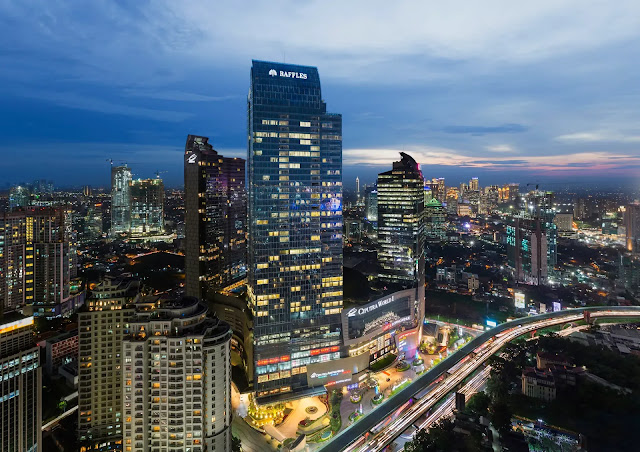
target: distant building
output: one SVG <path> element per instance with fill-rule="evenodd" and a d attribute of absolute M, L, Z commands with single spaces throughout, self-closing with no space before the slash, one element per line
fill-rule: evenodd
<path fill-rule="evenodd" d="M 541 219 L 535 219 L 516 216 L 511 218 L 507 227 L 507 255 L 509 265 L 514 272 L 514 276 L 518 282 L 537 285 L 546 284 L 549 276 L 553 271 L 557 259 L 555 227 L 554 223 L 550 224 Z"/>
<path fill-rule="evenodd" d="M 424 179 L 416 161 L 406 153 L 401 152 L 401 160 L 393 163 L 393 170 L 378 174 L 377 184 L 378 194 L 378 261 L 381 268 L 379 278 L 383 281 L 395 283 L 408 287 L 414 285 L 417 278 L 418 261 L 423 253 L 424 225 Z"/>
<path fill-rule="evenodd" d="M 640 204 L 630 204 L 626 206 L 624 214 L 624 224 L 626 232 L 626 246 L 627 250 L 632 252 L 635 254 L 640 254 Z"/>
<path fill-rule="evenodd" d="M 207 317 L 208 307 L 195 298 L 188 297 L 178 300 L 162 300 L 152 303 L 136 302 L 135 313 L 130 322 L 130 332 L 124 338 L 122 345 L 122 355 L 124 360 L 123 389 L 124 393 L 123 440 L 126 451 L 143 452 L 161 449 L 198 452 L 231 450 L 231 378 L 230 341 L 232 334 L 229 325 L 216 318 Z"/>
<path fill-rule="evenodd" d="M 365 200 L 365 209 L 366 219 L 371 222 L 378 222 L 378 194 L 377 190 L 372 190 L 367 192 Z"/>
<path fill-rule="evenodd" d="M 245 160 L 238 158 L 226 158 L 216 152 L 208 141 L 207 137 L 189 135 L 186 142 L 184 166 L 185 188 L 185 253 L 186 295 L 207 299 L 209 294 L 246 277 L 246 256 L 247 210 L 245 187 Z"/>
<path fill-rule="evenodd" d="M 5 309 L 12 310 L 26 305 L 35 316 L 53 317 L 61 315 L 61 306 L 72 296 L 70 282 L 76 275 L 76 266 L 77 260 L 75 239 L 71 231 L 71 212 L 60 208 L 29 207 L 0 215 L 0 299 Z"/>
<path fill-rule="evenodd" d="M 164 233 L 164 185 L 162 179 L 155 178 L 153 179 L 136 179 L 131 181 L 130 189 L 130 207 L 131 211 L 130 216 L 131 223 L 130 230 L 131 234 L 139 235 Z"/>
<path fill-rule="evenodd" d="M 59 367 L 78 359 L 78 330 L 67 332 L 45 340 L 38 343 L 43 351 L 45 364 L 45 371 L 50 375 L 57 375 Z"/>
<path fill-rule="evenodd" d="M 439 242 L 444 240 L 446 236 L 446 226 L 445 221 L 446 217 L 444 209 L 441 203 L 436 198 L 432 198 L 425 206 L 425 236 L 427 242 Z"/>
<path fill-rule="evenodd" d="M 556 213 L 553 220 L 554 223 L 557 227 L 558 231 L 563 232 L 573 231 L 573 214 L 569 213 Z"/>
<path fill-rule="evenodd" d="M 111 168 L 111 234 L 129 234 L 131 227 L 131 184 L 132 178 L 131 169 L 125 165 L 123 166 L 116 166 Z"/>
<path fill-rule="evenodd" d="M 525 396 L 542 399 L 546 401 L 550 401 L 556 399 L 556 387 L 554 375 L 549 371 L 540 370 L 530 367 L 524 369 L 522 373 L 522 392 Z"/>
<path fill-rule="evenodd" d="M 460 216 L 470 216 L 468 217 L 474 216 L 473 211 L 471 205 L 467 204 L 458 204 L 457 209 L 457 215 Z"/>
<path fill-rule="evenodd" d="M 33 342 L 33 334 L 34 317 L 24 317 L 15 313 L 7 313 L 0 322 L 0 384 L 2 389 L 0 393 L 0 447 L 3 451 L 42 452 L 42 381 L 41 368 L 39 364 L 39 349 Z"/>
<path fill-rule="evenodd" d="M 633 256 L 629 256 L 621 255 L 619 263 L 619 277 L 618 282 L 627 290 L 633 294 L 636 295 L 640 294 L 640 258 Z"/>
<path fill-rule="evenodd" d="M 30 205 L 30 201 L 31 193 L 28 187 L 23 185 L 11 187 L 9 193 L 9 206 L 10 210 L 26 207 Z"/>

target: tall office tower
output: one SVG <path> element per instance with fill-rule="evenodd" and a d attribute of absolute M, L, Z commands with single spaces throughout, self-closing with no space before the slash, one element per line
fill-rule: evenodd
<path fill-rule="evenodd" d="M 189 135 L 186 142 L 184 167 L 185 187 L 186 295 L 204 299 L 210 294 L 221 288 L 241 280 L 246 276 L 246 221 L 245 160 L 238 158 L 227 158 L 218 154 L 208 142 L 208 137 Z"/>
<path fill-rule="evenodd" d="M 479 186 L 478 179 L 477 177 L 473 177 L 469 182 L 469 190 L 473 191 L 477 191 L 479 190 Z"/>
<path fill-rule="evenodd" d="M 70 296 L 70 280 L 76 276 L 76 243 L 71 231 L 71 212 L 61 208 L 30 207 L 0 215 L 0 300 L 5 309 L 11 310 L 27 305 L 35 316 L 53 317 L 60 315 L 60 307 Z"/>
<path fill-rule="evenodd" d="M 35 345 L 33 331 L 34 318 L 12 312 L 5 315 L 0 322 L 0 449 L 4 452 L 20 451 L 29 452 L 38 452 L 42 450 L 42 431 L 41 427 L 42 415 L 42 380 L 39 353 L 39 347 Z"/>
<path fill-rule="evenodd" d="M 445 210 L 442 204 L 436 198 L 432 198 L 425 206 L 425 237 L 427 242 L 442 242 L 446 237 L 446 226 L 445 222 L 446 218 Z"/>
<path fill-rule="evenodd" d="M 626 249 L 636 254 L 640 253 L 640 204 L 636 203 L 634 204 L 630 204 L 626 206 L 623 219 L 626 232 Z"/>
<path fill-rule="evenodd" d="M 123 417 L 122 356 L 122 342 L 128 331 L 128 324 L 134 310 L 129 306 L 139 298 L 140 284 L 138 280 L 128 277 L 105 277 L 101 282 L 90 285 L 91 294 L 78 314 L 78 345 L 79 349 L 78 382 L 78 437 L 83 451 L 101 451 L 122 450 Z"/>
<path fill-rule="evenodd" d="M 366 219 L 371 222 L 378 222 L 378 194 L 376 189 L 367 192 L 365 202 L 365 209 Z"/>
<path fill-rule="evenodd" d="M 30 198 L 31 194 L 29 188 L 23 185 L 11 187 L 9 193 L 9 206 L 10 210 L 12 210 L 23 207 L 26 207 L 30 205 Z"/>
<path fill-rule="evenodd" d="M 92 194 L 92 189 L 90 185 L 87 185 L 83 186 L 83 191 L 82 189 L 83 196 L 88 197 L 90 197 Z"/>
<path fill-rule="evenodd" d="M 102 204 L 98 202 L 99 203 L 90 202 L 84 216 L 83 228 L 80 235 L 80 240 L 84 243 L 88 243 L 102 238 L 103 226 Z"/>
<path fill-rule="evenodd" d="M 134 452 L 149 452 L 158 450 L 199 452 L 231 450 L 231 386 L 230 340 L 233 333 L 228 324 L 216 318 L 207 317 L 208 307 L 195 298 L 188 297 L 178 300 L 159 300 L 151 303 L 141 302 L 136 303 L 135 315 L 130 322 L 130 333 L 123 341 L 124 372 L 122 382 L 124 389 L 124 450 Z"/>
<path fill-rule="evenodd" d="M 556 227 L 553 223 L 549 224 L 542 218 L 529 218 L 521 216 L 516 216 L 511 218 L 507 227 L 507 251 L 508 263 L 512 270 L 517 281 L 527 284 L 540 285 L 547 283 L 557 260 L 557 255 L 555 247 Z"/>
<path fill-rule="evenodd" d="M 132 178 L 131 169 L 127 165 L 122 166 L 116 166 L 111 168 L 111 235 L 126 233 L 127 234 L 130 232 L 131 222 L 131 193 L 130 189 Z"/>
<path fill-rule="evenodd" d="M 454 187 L 450 187 L 447 191 L 446 198 L 446 207 L 447 213 L 455 215 L 457 214 L 457 211 L 459 195 L 458 189 Z"/>
<path fill-rule="evenodd" d="M 131 223 L 130 232 L 137 235 L 144 234 L 156 234 L 164 232 L 164 185 L 162 179 L 156 178 L 154 179 L 140 179 L 132 180 L 130 186 L 130 219 Z"/>
<path fill-rule="evenodd" d="M 342 280 L 342 117 L 338 114 L 328 114 L 322 97 L 318 68 L 258 61 L 254 60 L 251 72 L 251 86 L 248 101 L 248 163 L 249 211 L 248 296 L 254 319 L 255 390 L 260 401 L 284 397 L 290 392 L 301 396 L 308 393 L 307 364 L 339 359 L 341 342 Z"/>
<path fill-rule="evenodd" d="M 399 284 L 406 287 L 412 287 L 418 277 L 418 261 L 423 254 L 424 222 L 424 179 L 417 163 L 414 159 L 405 153 L 401 152 L 401 160 L 393 163 L 393 170 L 378 174 L 377 184 L 378 190 L 378 262 L 381 267 L 379 277 L 382 281 Z"/>
<path fill-rule="evenodd" d="M 357 197 L 359 200 L 360 196 L 360 184 L 359 177 L 356 177 L 356 191 Z"/>

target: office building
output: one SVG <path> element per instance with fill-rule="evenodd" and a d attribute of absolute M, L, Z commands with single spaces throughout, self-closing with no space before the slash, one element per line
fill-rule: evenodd
<path fill-rule="evenodd" d="M 52 317 L 61 315 L 61 305 L 71 297 L 70 282 L 76 275 L 76 266 L 77 260 L 75 239 L 71 231 L 71 212 L 60 208 L 28 207 L 0 215 L 0 299 L 5 309 L 11 310 L 28 306 L 28 310 L 37 316 Z"/>
<path fill-rule="evenodd" d="M 515 216 L 510 219 L 506 229 L 507 235 L 507 251 L 508 263 L 514 274 L 516 281 L 527 284 L 539 285 L 546 284 L 550 275 L 553 271 L 557 258 L 555 247 L 555 240 L 556 228 L 553 223 L 549 224 L 540 218 L 530 218 L 519 216 Z"/>
<path fill-rule="evenodd" d="M 377 184 L 378 192 L 378 262 L 380 266 L 379 278 L 386 282 L 399 284 L 404 287 L 410 287 L 415 284 L 417 278 L 418 260 L 423 255 L 424 223 L 424 180 L 418 164 L 412 157 L 405 153 L 401 152 L 401 160 L 393 163 L 393 170 L 378 174 Z"/>
<path fill-rule="evenodd" d="M 132 177 L 131 170 L 127 165 L 117 166 L 111 168 L 111 235 L 124 234 L 130 233 L 131 223 L 131 185 Z"/>
<path fill-rule="evenodd" d="M 42 448 L 42 431 L 41 427 L 42 407 L 42 372 L 39 362 L 39 348 L 33 342 L 34 337 L 33 332 L 34 319 L 13 312 L 5 314 L 0 323 L 0 451 L 7 452 L 19 451 L 24 452 L 40 452 Z"/>
<path fill-rule="evenodd" d="M 435 243 L 443 241 L 446 237 L 446 216 L 444 208 L 438 199 L 433 198 L 427 202 L 425 206 L 425 237 L 427 242 L 433 242 Z"/>
<path fill-rule="evenodd" d="M 479 182 L 477 177 L 473 177 L 469 182 L 469 190 L 472 191 L 478 191 L 479 189 Z"/>
<path fill-rule="evenodd" d="M 78 373 L 78 436 L 82 451 L 101 451 L 122 450 L 123 419 L 122 354 L 122 341 L 128 333 L 128 324 L 134 310 L 129 306 L 139 298 L 140 284 L 138 280 L 126 277 L 105 277 L 102 281 L 90 285 L 91 292 L 84 307 L 78 314 L 78 344 L 79 350 Z"/>
<path fill-rule="evenodd" d="M 640 254 L 640 204 L 630 204 L 625 207 L 624 215 L 623 219 L 626 233 L 626 246 L 627 250 L 635 254 Z"/>
<path fill-rule="evenodd" d="M 246 205 L 245 182 L 245 160 L 238 158 L 227 158 L 218 154 L 208 142 L 208 137 L 189 135 L 186 142 L 184 167 L 185 185 L 185 244 L 186 295 L 204 299 L 217 290 L 243 279 L 246 275 Z"/>
<path fill-rule="evenodd" d="M 561 232 L 567 232 L 573 230 L 573 213 L 556 213 L 553 221 L 557 228 Z M 616 232 L 617 230 L 617 224 L 616 226 Z"/>
<path fill-rule="evenodd" d="M 129 188 L 130 192 L 130 233 L 136 235 L 158 234 L 164 232 L 164 185 L 162 179 L 155 178 L 153 179 L 138 179 L 132 180 Z"/>
<path fill-rule="evenodd" d="M 19 208 L 23 208 L 29 206 L 31 199 L 31 193 L 28 187 L 24 185 L 20 185 L 11 187 L 9 193 L 9 209 L 12 210 Z"/>
<path fill-rule="evenodd" d="M 216 318 L 208 317 L 208 307 L 195 298 L 188 297 L 178 300 L 140 301 L 136 303 L 134 316 L 130 322 L 130 332 L 123 341 L 124 370 L 122 380 L 124 395 L 124 450 L 128 452 L 148 452 L 161 450 L 198 452 L 231 450 L 231 380 L 230 341 L 232 334 L 229 325 Z"/>
<path fill-rule="evenodd" d="M 374 222 L 374 223 L 378 221 L 378 194 L 376 189 L 367 192 L 365 202 L 365 210 L 366 220 L 370 222 Z"/>
<path fill-rule="evenodd" d="M 307 367 L 310 363 L 338 359 L 341 353 L 332 348 L 341 345 L 342 277 L 342 115 L 327 113 L 317 68 L 253 60 L 251 86 L 248 101 L 248 169 L 249 209 L 248 298 L 254 317 L 254 347 L 255 371 L 254 388 L 259 401 L 276 398 L 308 395 Z"/>

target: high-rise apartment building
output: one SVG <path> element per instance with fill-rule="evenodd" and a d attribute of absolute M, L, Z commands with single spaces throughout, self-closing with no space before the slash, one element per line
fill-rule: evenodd
<path fill-rule="evenodd" d="M 208 142 L 208 137 L 189 135 L 186 142 L 184 167 L 185 187 L 185 243 L 186 295 L 201 298 L 208 298 L 209 293 L 243 279 L 246 275 L 246 221 L 245 160 L 238 158 L 227 158 L 218 154 Z"/>
<path fill-rule="evenodd" d="M 34 317 L 24 317 L 16 313 L 6 313 L 0 322 L 0 451 L 5 452 L 21 451 L 26 452 L 38 452 L 42 450 L 42 433 L 41 429 L 42 415 L 42 379 L 39 354 L 39 348 L 35 344 L 32 330 L 34 322 Z"/>
<path fill-rule="evenodd" d="M 477 177 L 473 177 L 469 182 L 469 190 L 474 191 L 478 191 L 479 189 L 479 182 Z"/>
<path fill-rule="evenodd" d="M 124 450 L 128 452 L 174 451 L 195 452 L 231 450 L 231 385 L 230 341 L 232 334 L 229 324 L 208 316 L 208 307 L 195 298 L 187 297 L 179 300 L 163 300 L 136 303 L 135 314 L 130 323 L 130 333 L 123 342 L 124 370 L 122 380 L 124 395 Z"/>
<path fill-rule="evenodd" d="M 52 317 L 60 315 L 60 305 L 70 297 L 70 280 L 76 276 L 76 265 L 77 261 L 75 240 L 71 230 L 71 215 L 69 211 L 59 208 L 28 207 L 10 212 L 0 216 L 0 301 L 5 309 L 12 310 L 26 305 L 37 316 Z"/>
<path fill-rule="evenodd" d="M 399 284 L 405 287 L 413 286 L 418 276 L 418 262 L 423 253 L 424 227 L 424 180 L 418 164 L 412 157 L 405 153 L 401 152 L 401 160 L 393 163 L 393 170 L 379 174 L 377 179 L 378 201 L 378 262 L 380 266 L 379 278 L 386 282 Z"/>
<path fill-rule="evenodd" d="M 130 192 L 130 232 L 135 235 L 164 233 L 164 185 L 162 179 L 158 178 L 152 179 L 133 179 L 129 188 Z"/>
<path fill-rule="evenodd" d="M 111 168 L 111 234 L 129 234 L 131 225 L 131 187 L 132 175 L 131 170 L 127 165 L 117 166 Z"/>
<path fill-rule="evenodd" d="M 122 440 L 123 430 L 122 341 L 127 334 L 129 321 L 133 314 L 133 309 L 129 306 L 139 298 L 140 283 L 136 279 L 124 277 L 105 277 L 101 282 L 89 285 L 91 292 L 84 307 L 78 314 L 78 342 L 79 352 L 78 375 L 78 435 L 82 451 L 103 451 L 122 450 Z"/>
<path fill-rule="evenodd" d="M 623 219 L 626 232 L 626 249 L 636 254 L 640 253 L 640 204 L 630 204 L 626 206 Z"/>
<path fill-rule="evenodd" d="M 340 358 L 343 282 L 342 279 L 342 115 L 327 113 L 317 68 L 313 67 L 254 61 L 251 72 L 251 85 L 248 100 L 248 170 L 249 210 L 248 294 L 250 307 L 254 316 L 254 350 L 255 370 L 254 387 L 259 400 L 283 397 L 292 392 L 295 396 L 307 393 L 307 364 Z"/>

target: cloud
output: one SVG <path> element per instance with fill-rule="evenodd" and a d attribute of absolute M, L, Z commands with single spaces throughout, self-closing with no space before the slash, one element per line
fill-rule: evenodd
<path fill-rule="evenodd" d="M 444 127 L 443 131 L 447 133 L 456 134 L 466 134 L 481 135 L 488 134 L 511 133 L 521 133 L 527 131 L 527 127 L 521 124 L 504 124 L 499 126 L 457 126 L 453 125 Z"/>
<path fill-rule="evenodd" d="M 640 142 L 640 135 L 626 135 L 621 133 L 604 131 L 594 131 L 592 132 L 581 132 L 562 135 L 555 137 L 555 140 L 566 142 L 584 142 L 588 143 L 601 142 L 637 143 Z"/>
<path fill-rule="evenodd" d="M 35 97 L 39 100 L 48 101 L 63 107 L 82 110 L 92 111 L 107 114 L 111 114 L 140 117 L 157 121 L 178 122 L 184 121 L 192 117 L 193 113 L 138 107 L 134 107 L 105 100 L 82 95 L 71 92 L 35 92 L 28 95 L 31 97 Z"/>
<path fill-rule="evenodd" d="M 135 89 L 124 89 L 123 93 L 130 96 L 143 97 L 162 100 L 186 102 L 216 102 L 239 99 L 246 96 L 235 95 L 217 96 L 212 96 L 194 93 L 172 90 L 157 90 Z"/>
<path fill-rule="evenodd" d="M 511 145 L 505 144 L 501 144 L 497 145 L 493 145 L 485 146 L 485 147 L 488 151 L 497 153 L 514 152 L 515 150 Z"/>

